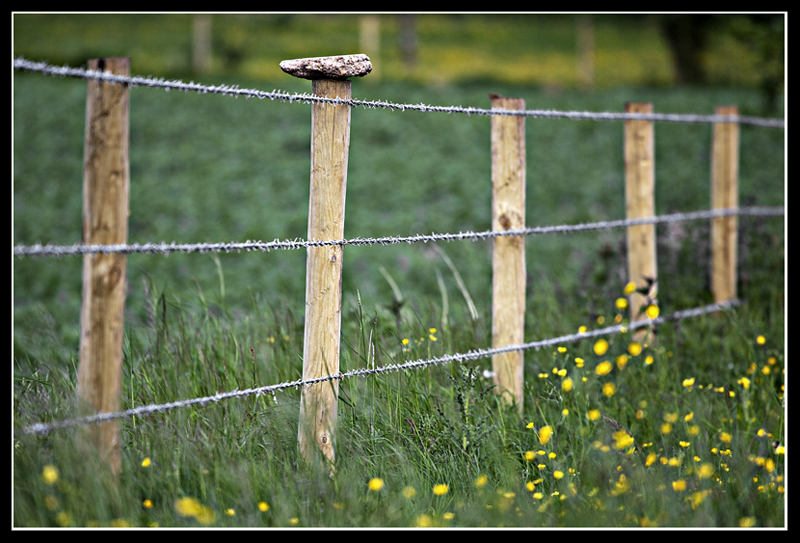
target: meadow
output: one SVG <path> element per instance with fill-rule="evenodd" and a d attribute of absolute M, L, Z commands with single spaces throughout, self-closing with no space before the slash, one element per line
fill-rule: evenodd
<path fill-rule="evenodd" d="M 122 420 L 123 466 L 118 486 L 109 483 L 100 462 L 76 445 L 77 429 L 13 439 L 13 526 L 246 527 L 785 527 L 785 224 L 782 218 L 744 218 L 740 218 L 739 307 L 723 313 L 660 325 L 642 346 L 624 334 L 525 353 L 526 386 L 523 416 L 499 404 L 485 375 L 490 360 L 344 380 L 340 385 L 337 469 L 333 477 L 307 470 L 296 453 L 299 391 L 293 390 Z M 305 238 L 307 223 L 310 119 L 309 105 L 138 89 L 131 90 L 131 191 L 129 241 L 206 242 Z M 125 408 L 295 380 L 302 374 L 304 251 L 130 256 L 122 397 Z M 345 237 L 488 230 L 491 218 L 489 117 L 353 109 Z M 485 241 L 345 248 L 342 370 L 383 365 L 487 347 L 491 344 L 491 244 Z M 14 73 L 13 243 L 73 243 L 80 240 L 85 82 Z M 67 258 L 13 260 L 13 428 L 72 417 L 78 358 L 81 259 Z M 702 88 L 673 87 L 633 69 L 621 85 L 578 90 L 569 81 L 522 83 L 501 77 L 394 79 L 354 80 L 353 97 L 408 103 L 489 107 L 488 92 L 524 98 L 529 108 L 620 112 L 627 101 L 652 102 L 656 112 L 711 113 L 716 105 L 737 104 L 743 114 L 762 114 L 762 97 L 754 86 L 728 80 Z M 567 224 L 625 217 L 622 122 L 527 120 L 527 224 Z M 625 232 L 616 230 L 527 238 L 526 340 L 542 339 L 622 321 L 628 314 L 616 305 L 625 285 Z M 710 205 L 710 125 L 660 124 L 656 124 L 656 213 L 707 209 Z M 709 224 L 700 221 L 657 227 L 661 314 L 709 303 Z M 741 127 L 740 204 L 785 206 L 784 131 L 745 126 Z M 308 85 L 279 73 L 276 63 L 244 57 L 236 74 L 221 71 L 200 82 L 306 92 Z M 181 74 L 178 67 L 156 64 L 187 55 L 114 44 L 112 54 L 131 55 L 133 74 Z M 302 46 L 278 41 L 280 25 L 265 33 L 274 43 L 250 43 L 240 21 L 222 32 L 226 43 L 276 50 L 284 58 L 308 56 Z M 70 25 L 63 24 L 62 59 L 86 54 Z M 19 47 L 28 58 L 54 60 L 55 50 Z M 665 53 L 638 33 L 629 48 Z M 107 18 L 82 40 L 111 35 Z M 470 40 L 491 35 L 474 22 Z M 156 63 L 137 69 L 137 58 Z"/>

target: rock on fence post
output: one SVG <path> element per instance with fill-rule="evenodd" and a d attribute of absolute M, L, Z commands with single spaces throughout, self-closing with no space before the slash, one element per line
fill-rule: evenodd
<path fill-rule="evenodd" d="M 308 241 L 344 239 L 345 200 L 350 132 L 350 106 L 346 104 L 332 104 L 314 101 L 312 105 L 311 136 L 311 163 Z M 341 293 L 343 245 L 308 247 L 307 260 L 303 376 L 304 380 L 338 374 L 341 318 Z M 300 452 L 307 462 L 315 465 L 320 459 L 333 471 L 335 456 L 335 430 L 338 396 L 338 379 L 302 387 L 298 439 Z M 296 77 L 313 80 L 312 91 L 315 96 L 351 100 L 351 83 L 347 78 L 367 75 L 371 70 L 371 63 L 366 55 L 342 56 L 288 60 L 280 63 L 281 70 Z"/>
<path fill-rule="evenodd" d="M 505 231 L 525 228 L 526 157 L 525 138 L 525 116 L 491 115 L 492 216 L 492 231 Z M 493 348 L 523 344 L 526 288 L 525 236 L 496 236 L 493 241 L 493 309 L 492 340 Z M 509 404 L 514 403 L 521 415 L 523 407 L 523 351 L 513 351 L 492 356 L 494 379 L 498 391 Z M 516 98 L 506 98 L 490 93 L 491 109 L 525 110 L 525 100 Z"/>
<path fill-rule="evenodd" d="M 648 120 L 626 120 L 624 127 L 624 144 L 626 215 L 627 219 L 650 217 L 655 215 L 654 197 L 655 181 L 654 152 L 654 133 L 653 122 Z M 655 224 L 628 226 L 627 233 L 628 271 L 629 281 L 635 283 L 637 290 L 629 295 L 630 318 L 631 322 L 648 318 L 644 310 L 648 305 L 656 303 L 657 288 L 656 241 Z M 625 107 L 626 113 L 652 113 L 652 103 L 628 103 Z M 647 329 L 641 328 L 632 335 L 636 341 L 641 341 L 647 333 Z"/>
<path fill-rule="evenodd" d="M 127 244 L 129 205 L 129 98 L 127 85 L 91 80 L 87 84 L 83 194 L 83 244 Z M 126 256 L 116 253 L 83 255 L 83 273 L 79 366 L 77 385 L 78 410 L 83 414 L 120 411 L 125 292 L 126 284 Z M 121 442 L 119 421 L 112 421 L 87 427 L 87 436 L 108 464 L 114 476 L 119 473 L 121 464 Z M 130 58 L 101 58 L 89 60 L 89 69 L 121 75 L 130 75 Z"/>
<path fill-rule="evenodd" d="M 713 209 L 738 207 L 738 176 L 739 126 L 736 122 L 714 124 L 713 133 L 711 174 L 712 178 L 711 198 Z M 712 223 L 712 264 L 711 283 L 715 304 L 737 298 L 737 236 L 738 218 L 734 216 L 713 218 Z M 718 115 L 738 115 L 738 108 L 734 106 L 718 106 L 714 112 Z"/>

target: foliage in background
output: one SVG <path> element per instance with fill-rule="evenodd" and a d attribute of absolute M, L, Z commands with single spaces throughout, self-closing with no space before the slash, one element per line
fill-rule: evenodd
<path fill-rule="evenodd" d="M 784 19 L 781 14 L 646 15 L 484 14 L 375 14 L 379 21 L 377 43 L 365 38 L 363 14 L 230 14 L 213 15 L 169 14 L 61 14 L 15 14 L 14 19 L 14 54 L 58 64 L 84 65 L 87 59 L 97 56 L 131 56 L 134 73 L 168 76 L 238 76 L 287 83 L 277 64 L 284 59 L 365 52 L 374 59 L 375 70 L 368 80 L 402 81 L 428 85 L 483 81 L 530 86 L 573 87 L 582 84 L 579 67 L 582 43 L 592 44 L 593 84 L 600 88 L 650 85 L 699 84 L 762 87 L 769 101 L 774 100 L 783 82 Z M 201 16 L 210 19 L 212 61 L 203 74 L 193 67 L 193 28 Z"/>

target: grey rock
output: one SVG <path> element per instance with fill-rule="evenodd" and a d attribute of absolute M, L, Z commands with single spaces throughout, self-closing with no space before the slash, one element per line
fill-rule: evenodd
<path fill-rule="evenodd" d="M 368 56 L 363 54 L 355 54 L 326 57 L 306 58 L 281 61 L 280 67 L 283 71 L 295 77 L 312 80 L 327 79 L 344 80 L 350 77 L 363 77 L 372 71 L 372 65 Z"/>

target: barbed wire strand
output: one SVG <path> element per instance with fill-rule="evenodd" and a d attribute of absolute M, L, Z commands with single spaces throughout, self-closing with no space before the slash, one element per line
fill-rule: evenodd
<path fill-rule="evenodd" d="M 163 78 L 118 75 L 90 69 L 51 65 L 44 62 L 35 62 L 19 57 L 13 60 L 15 70 L 36 72 L 55 77 L 66 77 L 98 80 L 138 87 L 160 88 L 166 91 L 176 90 L 201 94 L 219 94 L 227 96 L 264 99 L 306 103 L 316 102 L 336 105 L 345 104 L 366 109 L 387 109 L 405 111 L 460 113 L 469 115 L 496 115 L 523 116 L 537 118 L 559 118 L 575 120 L 617 121 L 624 120 L 641 120 L 683 123 L 734 123 L 773 128 L 786 128 L 783 119 L 736 115 L 708 115 L 696 114 L 566 111 L 535 109 L 531 110 L 510 110 L 494 108 L 489 109 L 469 107 L 395 103 L 381 100 L 364 100 L 321 97 L 306 93 L 290 93 L 274 90 L 270 92 L 253 89 L 244 89 L 236 85 L 205 85 L 193 82 L 186 83 L 179 80 L 167 80 Z"/>
<path fill-rule="evenodd" d="M 784 216 L 784 206 L 773 207 L 750 207 L 717 209 L 701 211 L 676 213 L 644 218 L 624 219 L 567 225 L 544 226 L 498 231 L 467 232 L 404 236 L 395 236 L 330 240 L 277 240 L 270 242 L 259 241 L 181 244 L 176 243 L 112 244 L 84 244 L 62 245 L 49 244 L 19 245 L 14 247 L 14 257 L 56 257 L 103 253 L 131 254 L 135 253 L 152 254 L 161 253 L 167 256 L 173 252 L 188 253 L 227 252 L 289 250 L 336 245 L 363 246 L 422 243 L 441 241 L 482 240 L 503 236 L 538 235 L 606 229 L 642 225 L 717 218 L 736 215 L 749 216 Z"/>
<path fill-rule="evenodd" d="M 398 371 L 417 369 L 454 362 L 462 363 L 466 361 L 487 358 L 503 353 L 541 348 L 559 344 L 571 343 L 586 339 L 634 330 L 639 328 L 657 325 L 672 320 L 678 320 L 726 310 L 740 305 L 738 298 L 728 301 L 675 312 L 668 315 L 634 321 L 628 324 L 619 324 L 598 329 L 515 345 L 493 348 L 472 350 L 465 353 L 459 353 L 372 368 L 362 368 L 311 379 L 303 379 L 271 385 L 219 393 L 213 395 L 166 403 L 141 406 L 118 412 L 100 413 L 88 416 L 48 423 L 37 423 L 21 429 L 20 433 L 24 435 L 46 435 L 52 431 L 71 427 L 105 423 L 116 419 L 140 416 L 191 406 L 202 406 L 228 399 L 264 394 L 273 394 L 277 391 L 293 388 L 307 387 L 315 384 L 355 377 L 364 377 Z"/>

